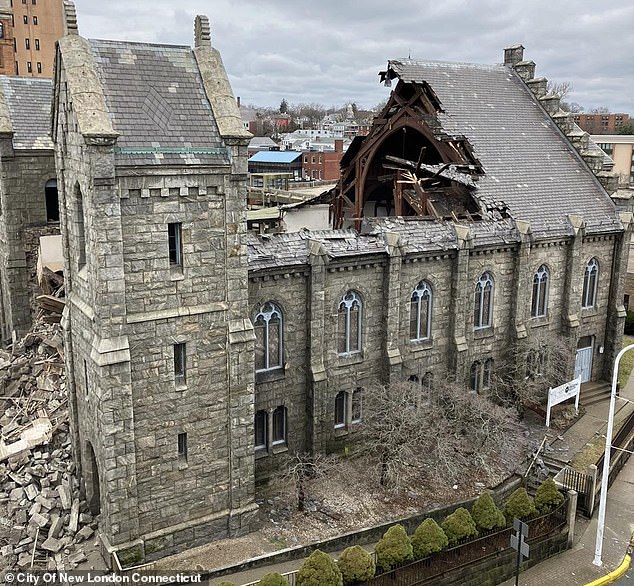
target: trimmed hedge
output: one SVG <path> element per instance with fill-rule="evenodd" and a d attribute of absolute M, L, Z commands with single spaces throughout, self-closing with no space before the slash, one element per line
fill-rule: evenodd
<path fill-rule="evenodd" d="M 413 561 L 413 550 L 411 542 L 403 526 L 398 524 L 389 528 L 375 547 L 375 551 L 377 555 L 377 564 L 385 572 L 389 571 L 394 568 L 408 561 Z"/>
<path fill-rule="evenodd" d="M 534 504 L 537 511 L 541 514 L 547 513 L 565 501 L 565 497 L 558 489 L 553 479 L 549 478 L 542 483 L 538 488 L 534 500 Z"/>
<path fill-rule="evenodd" d="M 297 586 L 343 586 L 343 578 L 340 570 L 335 561 L 327 554 L 317 549 L 304 562 L 298 573 L 296 582 Z"/>
<path fill-rule="evenodd" d="M 525 488 L 519 488 L 511 494 L 504 507 L 504 515 L 508 524 L 512 523 L 514 518 L 525 519 L 535 514 L 536 510 L 532 498 L 527 493 Z"/>
<path fill-rule="evenodd" d="M 344 585 L 354 584 L 358 582 L 366 581 L 373 577 L 375 573 L 375 565 L 371 554 L 360 546 L 356 545 L 344 550 L 337 561 L 337 563 L 342 575 Z"/>
<path fill-rule="evenodd" d="M 258 586 L 288 586 L 289 583 L 287 579 L 280 574 L 276 572 L 267 574 L 259 581 Z"/>
<path fill-rule="evenodd" d="M 478 530 L 490 530 L 494 528 L 503 528 L 506 524 L 506 520 L 504 515 L 500 509 L 496 506 L 490 493 L 486 491 L 479 496 L 474 503 L 470 512 Z"/>
<path fill-rule="evenodd" d="M 441 526 L 447 537 L 450 546 L 455 544 L 463 539 L 477 536 L 478 532 L 475 523 L 468 510 L 461 506 L 453 513 L 446 517 Z"/>
<path fill-rule="evenodd" d="M 448 545 L 448 539 L 442 528 L 431 518 L 427 518 L 419 525 L 411 539 L 412 543 L 414 559 L 421 559 L 433 553 L 440 551 Z"/>

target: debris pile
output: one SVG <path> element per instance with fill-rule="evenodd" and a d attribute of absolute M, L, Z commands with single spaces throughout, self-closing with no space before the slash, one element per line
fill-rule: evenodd
<path fill-rule="evenodd" d="M 24 570 L 35 568 L 54 570 L 70 570 L 86 560 L 87 542 L 94 535 L 98 520 L 91 515 L 85 501 L 81 498 L 71 449 L 61 331 L 59 325 L 46 323 L 40 320 L 26 336 L 14 345 L 11 351 L 0 351 L 0 434 L 0 567 Z"/>

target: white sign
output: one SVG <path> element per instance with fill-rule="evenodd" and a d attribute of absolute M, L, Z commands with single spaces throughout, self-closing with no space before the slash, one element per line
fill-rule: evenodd
<path fill-rule="evenodd" d="M 575 408 L 578 413 L 579 400 L 581 385 L 581 377 L 578 378 L 557 387 L 549 389 L 548 397 L 546 421 L 546 425 L 548 428 L 550 421 L 550 417 L 551 407 L 574 397 L 575 397 Z"/>

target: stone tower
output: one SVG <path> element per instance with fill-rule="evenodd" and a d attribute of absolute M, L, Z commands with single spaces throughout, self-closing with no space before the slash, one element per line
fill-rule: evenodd
<path fill-rule="evenodd" d="M 101 510 L 101 535 L 105 548 L 125 566 L 246 530 L 254 510 L 253 409 L 253 332 L 247 309 L 247 269 L 245 247 L 246 154 L 250 134 L 245 131 L 218 51 L 212 48 L 207 17 L 195 18 L 196 48 L 136 43 L 85 40 L 78 33 L 74 7 L 67 2 L 67 33 L 59 42 L 55 68 L 53 122 L 68 300 L 63 318 L 74 445 L 87 498 L 95 512 Z"/>

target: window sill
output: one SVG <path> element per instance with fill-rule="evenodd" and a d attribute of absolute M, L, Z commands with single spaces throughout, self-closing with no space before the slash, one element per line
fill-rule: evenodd
<path fill-rule="evenodd" d="M 587 317 L 592 317 L 598 315 L 598 308 L 595 306 L 591 307 L 582 307 L 581 312 L 581 316 L 582 318 Z"/>
<path fill-rule="evenodd" d="M 416 352 L 427 350 L 433 347 L 433 338 L 425 338 L 427 339 L 414 340 L 410 340 L 410 346 L 411 351 Z"/>
<path fill-rule="evenodd" d="M 545 326 L 550 324 L 550 315 L 547 315 L 535 317 L 531 317 L 528 325 L 532 328 Z"/>
<path fill-rule="evenodd" d="M 277 381 L 285 379 L 285 369 L 281 367 L 276 369 L 264 371 L 260 371 L 255 373 L 255 383 L 263 383 Z"/>
<path fill-rule="evenodd" d="M 338 354 L 338 358 L 339 366 L 349 365 L 362 363 L 364 359 L 362 351 L 349 354 Z"/>
<path fill-rule="evenodd" d="M 474 339 L 482 339 L 494 336 L 495 332 L 493 326 L 487 326 L 489 327 L 474 329 Z"/>
<path fill-rule="evenodd" d="M 271 450 L 274 455 L 286 452 L 288 451 L 288 447 L 286 442 L 281 442 L 283 443 L 276 444 L 272 446 Z"/>
<path fill-rule="evenodd" d="M 176 391 L 184 391 L 188 388 L 186 383 L 182 382 L 177 382 L 176 381 L 175 386 Z"/>
<path fill-rule="evenodd" d="M 186 460 L 182 459 L 179 458 L 178 466 L 178 470 L 186 470 L 188 467 L 188 463 Z"/>
<path fill-rule="evenodd" d="M 335 427 L 334 430 L 334 435 L 336 438 L 346 436 L 350 433 L 349 432 L 348 428 L 346 426 L 343 426 L 339 427 Z"/>
<path fill-rule="evenodd" d="M 184 280 L 184 275 L 182 267 L 178 266 L 171 266 L 170 269 L 170 280 L 175 281 Z"/>
<path fill-rule="evenodd" d="M 256 448 L 255 449 L 255 458 L 256 460 L 264 458 L 268 456 L 269 455 L 268 450 L 264 447 L 258 447 Z"/>

